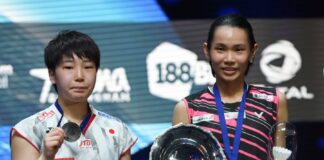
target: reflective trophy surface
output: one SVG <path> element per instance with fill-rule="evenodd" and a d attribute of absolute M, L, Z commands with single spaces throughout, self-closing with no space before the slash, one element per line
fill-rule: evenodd
<path fill-rule="evenodd" d="M 151 148 L 150 155 L 150 160 L 222 160 L 226 159 L 223 150 L 220 146 L 218 141 L 214 137 L 211 132 L 203 130 L 199 127 L 194 125 L 185 124 L 179 124 L 169 129 L 156 138 Z"/>
<path fill-rule="evenodd" d="M 281 123 L 277 123 L 271 127 L 271 130 L 269 134 L 270 139 L 269 143 L 269 147 L 268 149 L 269 153 L 268 160 L 294 160 L 296 159 L 297 145 L 297 135 L 295 126 L 291 123 L 287 122 L 279 122 Z"/>

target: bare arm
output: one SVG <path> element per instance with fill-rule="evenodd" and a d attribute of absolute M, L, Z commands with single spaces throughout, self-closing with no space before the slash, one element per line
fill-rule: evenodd
<path fill-rule="evenodd" d="M 120 158 L 120 160 L 131 160 L 131 157 L 130 150 L 129 150 L 123 154 Z"/>
<path fill-rule="evenodd" d="M 277 121 L 280 122 L 287 122 L 288 120 L 288 112 L 287 101 L 285 95 L 280 92 L 279 93 L 279 105 L 277 117 Z M 281 132 L 278 131 L 280 130 L 277 130 L 275 136 L 275 146 L 279 146 L 284 147 L 286 146 L 285 138 L 286 138 L 285 134 Z"/>
<path fill-rule="evenodd" d="M 63 142 L 64 138 L 64 131 L 60 128 L 54 128 L 47 134 L 46 134 L 44 138 L 44 142 L 45 152 L 41 154 L 37 149 L 33 147 L 30 143 L 15 132 L 13 134 L 11 141 L 11 152 L 12 160 L 23 160 L 27 159 L 34 160 L 38 159 L 41 160 L 50 160 L 54 159 L 55 155 Z"/>
<path fill-rule="evenodd" d="M 12 160 L 23 160 L 27 159 L 34 160 L 38 159 L 40 156 L 40 154 L 38 150 L 37 150 L 29 143 L 14 131 L 13 130 L 13 135 L 11 139 L 11 156 Z"/>
<path fill-rule="evenodd" d="M 279 96 L 279 105 L 278 114 L 277 116 L 278 122 L 287 122 L 288 120 L 288 110 L 287 101 L 285 95 L 283 93 L 279 92 L 280 93 Z"/>
<path fill-rule="evenodd" d="M 188 119 L 188 115 L 185 104 L 183 101 L 181 101 L 177 103 L 174 108 L 173 115 L 172 125 L 175 125 L 179 123 L 190 124 L 190 120 Z"/>

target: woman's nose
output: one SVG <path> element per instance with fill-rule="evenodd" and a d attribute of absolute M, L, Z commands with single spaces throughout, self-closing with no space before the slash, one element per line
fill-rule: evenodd
<path fill-rule="evenodd" d="M 80 67 L 76 67 L 75 75 L 75 79 L 78 81 L 83 81 L 84 80 L 84 76 L 83 69 Z"/>

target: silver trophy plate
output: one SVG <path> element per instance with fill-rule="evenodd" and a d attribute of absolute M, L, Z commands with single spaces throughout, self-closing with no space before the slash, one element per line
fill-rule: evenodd
<path fill-rule="evenodd" d="M 158 137 L 156 139 L 153 144 L 151 148 L 150 155 L 150 160 L 223 160 L 225 156 L 222 149 L 219 144 L 216 138 L 209 132 L 204 130 L 197 126 L 193 125 L 188 125 L 181 124 L 176 126 L 175 126 L 165 132 Z"/>

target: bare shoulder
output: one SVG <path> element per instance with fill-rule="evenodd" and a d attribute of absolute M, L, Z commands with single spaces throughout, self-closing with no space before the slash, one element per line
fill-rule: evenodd
<path fill-rule="evenodd" d="M 181 111 L 185 110 L 184 111 L 186 110 L 186 106 L 184 102 L 185 101 L 180 101 L 175 105 L 174 110 L 183 110 Z"/>
<path fill-rule="evenodd" d="M 189 121 L 187 110 L 186 105 L 184 101 L 181 101 L 179 102 L 175 105 L 173 113 L 173 117 L 172 124 L 175 125 L 181 123 L 188 124 L 190 123 L 190 119 Z"/>
<path fill-rule="evenodd" d="M 40 155 L 39 151 L 33 146 L 25 139 L 16 132 L 14 130 L 11 137 L 11 154 L 12 160 L 16 160 L 33 159 L 37 159 Z"/>

